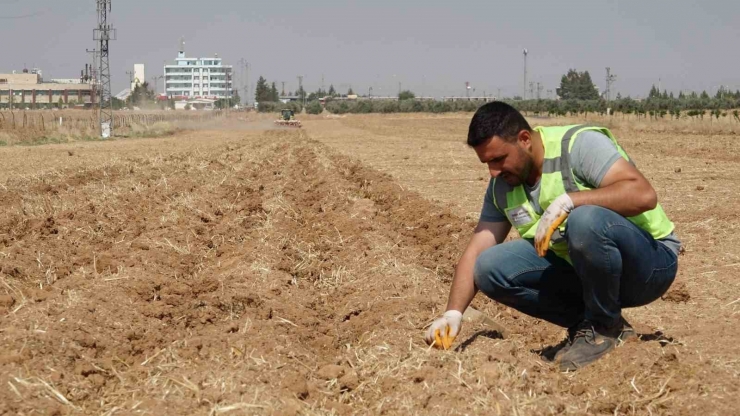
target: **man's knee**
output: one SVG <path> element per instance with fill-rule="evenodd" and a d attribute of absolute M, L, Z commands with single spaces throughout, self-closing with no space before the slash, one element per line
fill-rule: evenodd
<path fill-rule="evenodd" d="M 506 261 L 506 254 L 501 244 L 490 248 L 482 252 L 477 258 L 474 269 L 474 279 L 476 287 L 493 299 L 494 295 L 502 289 L 509 287 L 508 283 L 504 277 L 504 272 L 502 268 Z"/>
<path fill-rule="evenodd" d="M 568 216 L 566 234 L 570 251 L 580 251 L 587 250 L 594 247 L 599 244 L 603 239 L 605 226 L 604 221 L 605 216 L 608 216 L 612 211 L 598 206 L 590 205 L 586 205 L 575 208 Z"/>

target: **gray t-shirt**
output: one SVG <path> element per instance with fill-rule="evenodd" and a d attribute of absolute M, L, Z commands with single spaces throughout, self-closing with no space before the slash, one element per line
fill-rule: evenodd
<path fill-rule="evenodd" d="M 613 142 L 604 134 L 596 131 L 588 130 L 578 134 L 569 156 L 571 168 L 578 181 L 593 188 L 598 188 L 607 172 L 621 156 Z M 493 204 L 493 179 L 491 179 L 487 189 L 479 221 L 492 222 L 501 222 L 508 221 L 508 217 Z M 540 180 L 532 188 L 524 183 L 524 189 L 533 208 L 538 214 L 544 213 L 539 204 Z M 680 249 L 681 243 L 673 232 L 663 239 L 658 240 L 677 255 Z"/>

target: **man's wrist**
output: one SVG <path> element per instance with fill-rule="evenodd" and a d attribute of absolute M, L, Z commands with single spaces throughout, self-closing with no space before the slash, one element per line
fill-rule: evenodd
<path fill-rule="evenodd" d="M 581 203 L 579 196 L 579 195 L 584 193 L 580 192 L 577 192 L 575 193 L 568 193 L 564 194 L 569 200 L 570 198 L 571 206 L 571 210 L 583 204 Z"/>
<path fill-rule="evenodd" d="M 448 309 L 443 315 L 444 317 L 449 318 L 454 318 L 461 319 L 463 315 L 464 314 L 460 311 L 455 309 Z"/>

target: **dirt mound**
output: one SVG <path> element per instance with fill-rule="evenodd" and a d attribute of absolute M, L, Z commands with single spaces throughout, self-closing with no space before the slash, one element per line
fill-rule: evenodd
<path fill-rule="evenodd" d="M 680 303 L 690 301 L 691 297 L 685 284 L 680 283 L 675 285 L 665 294 L 661 297 L 664 301 L 671 302 Z"/>
<path fill-rule="evenodd" d="M 113 158 L 106 165 L 9 180 L 0 190 L 0 311 L 0 385 L 0 413 L 102 413 L 219 414 L 229 412 L 267 414 L 435 413 L 546 412 L 598 413 L 645 412 L 683 404 L 675 389 L 701 390 L 700 358 L 670 337 L 643 330 L 645 342 L 628 344 L 606 364 L 584 370 L 574 380 L 542 362 L 536 351 L 559 340 L 561 331 L 479 298 L 475 305 L 513 331 L 508 339 L 477 325 L 467 325 L 454 353 L 429 350 L 421 338 L 423 329 L 443 308 L 454 265 L 472 230 L 472 224 L 412 192 L 404 191 L 390 178 L 311 141 L 303 131 L 270 131 L 257 138 L 209 150 L 172 151 Z M 677 377 L 691 379 L 676 388 Z M 666 358 L 667 346 L 677 359 Z"/>

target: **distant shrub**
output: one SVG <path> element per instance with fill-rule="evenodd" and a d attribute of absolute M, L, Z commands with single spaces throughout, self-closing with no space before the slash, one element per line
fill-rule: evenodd
<path fill-rule="evenodd" d="M 307 113 L 310 114 L 321 114 L 323 110 L 323 108 L 320 102 L 318 101 L 312 101 L 307 104 L 305 108 Z"/>
<path fill-rule="evenodd" d="M 303 108 L 300 102 L 295 101 L 286 103 L 278 102 L 263 101 L 258 104 L 258 112 L 266 113 L 279 112 L 283 109 L 288 109 L 293 110 L 296 114 L 301 112 Z"/>

